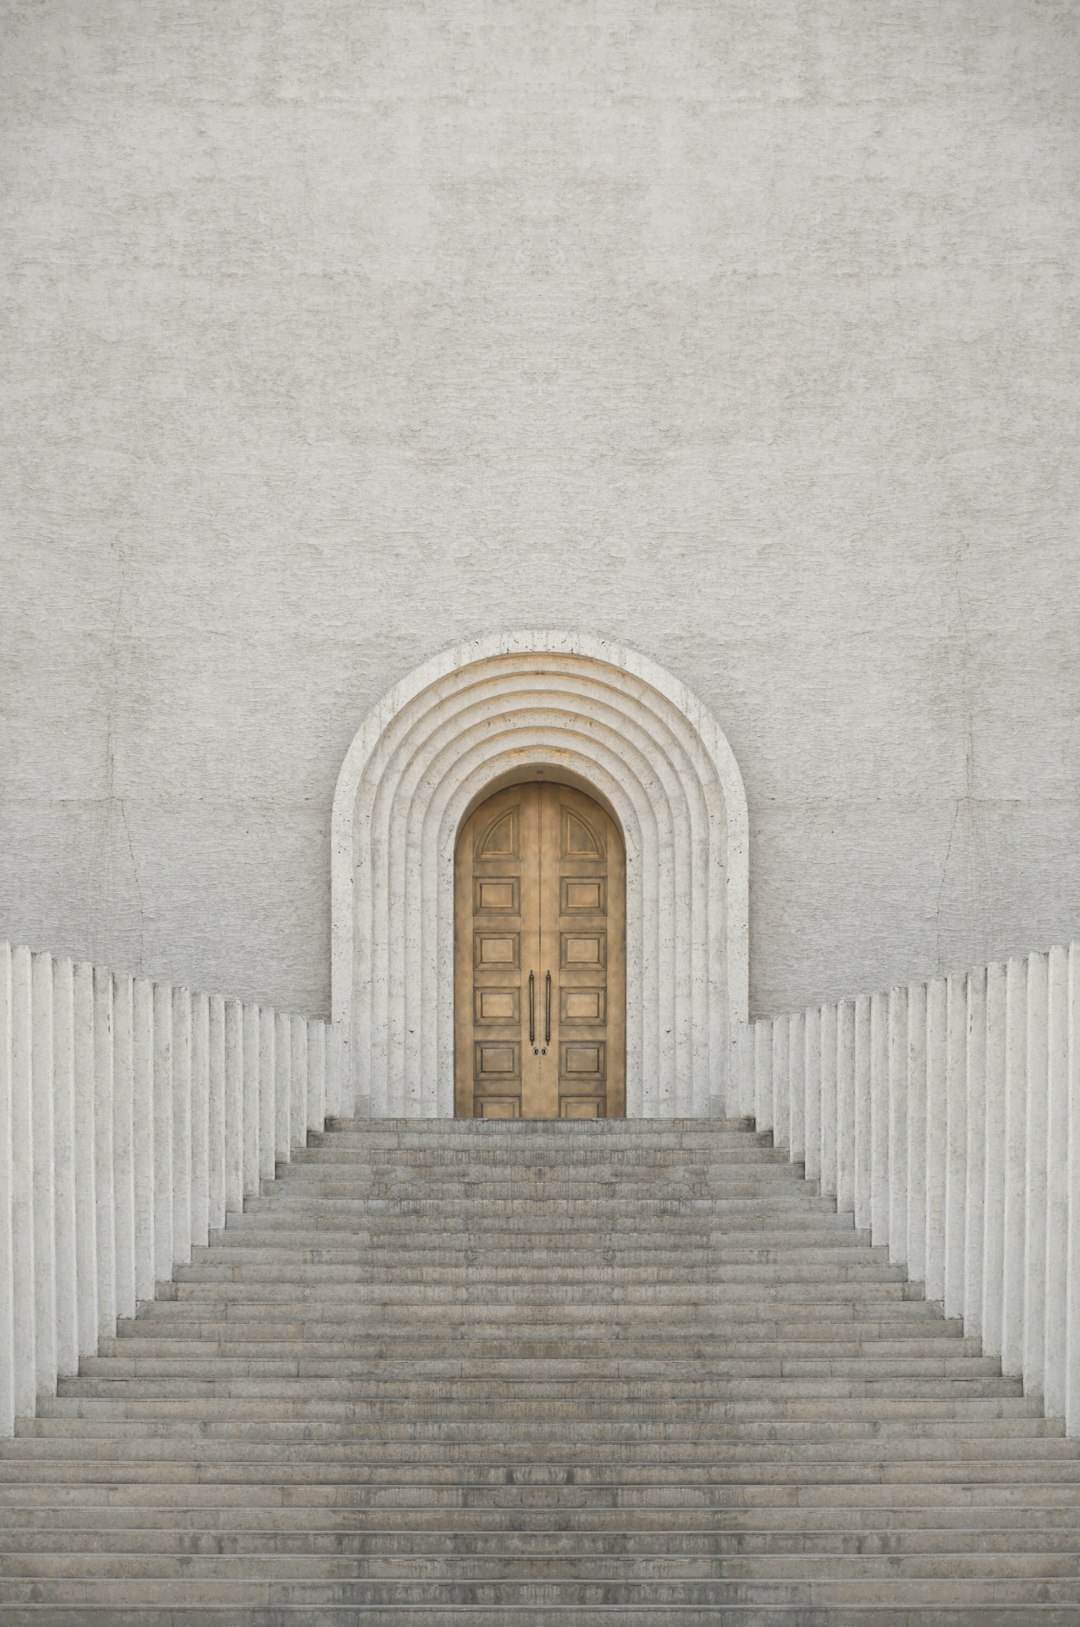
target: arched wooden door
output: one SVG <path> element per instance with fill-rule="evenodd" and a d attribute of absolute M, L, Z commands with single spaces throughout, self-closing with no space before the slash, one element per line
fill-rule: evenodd
<path fill-rule="evenodd" d="M 625 1111 L 625 852 L 618 826 L 599 804 L 578 790 L 560 784 L 532 783 L 498 792 L 475 810 L 458 835 L 455 881 L 455 1109 L 458 1116 L 554 1118 L 621 1116 Z"/>

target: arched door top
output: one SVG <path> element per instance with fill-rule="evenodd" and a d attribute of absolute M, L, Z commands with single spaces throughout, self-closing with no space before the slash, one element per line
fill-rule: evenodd
<path fill-rule="evenodd" d="M 643 656 L 586 635 L 526 632 L 477 641 L 437 655 L 392 689 L 368 716 L 346 756 L 335 793 L 332 836 L 333 1012 L 349 1054 L 358 1111 L 449 1116 L 453 1110 L 453 874 L 456 831 L 485 788 L 533 769 L 593 787 L 623 827 L 627 862 L 627 1112 L 635 1116 L 714 1112 L 723 1102 L 731 1035 L 747 1015 L 747 812 L 742 780 L 728 743 L 703 704 L 679 681 Z"/>

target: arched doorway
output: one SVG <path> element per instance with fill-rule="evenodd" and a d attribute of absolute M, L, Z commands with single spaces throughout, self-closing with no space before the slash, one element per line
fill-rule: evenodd
<path fill-rule="evenodd" d="M 626 1112 L 629 1117 L 709 1114 L 725 1110 L 733 1044 L 747 1018 L 748 835 L 745 791 L 734 756 L 715 719 L 685 685 L 643 655 L 587 634 L 530 631 L 489 635 L 433 656 L 388 691 L 364 720 L 343 762 L 335 794 L 331 836 L 333 1017 L 350 1108 L 361 1115 L 448 1116 L 454 1112 L 454 869 L 456 840 L 463 820 L 492 787 L 514 783 L 530 765 L 543 765 L 549 777 L 593 792 L 617 818 L 626 848 Z"/>
<path fill-rule="evenodd" d="M 460 828 L 455 854 L 455 1112 L 462 1117 L 588 1118 L 620 1116 L 625 1112 L 625 849 L 617 823 L 596 800 L 572 786 L 539 780 L 506 788 L 485 799 Z"/>

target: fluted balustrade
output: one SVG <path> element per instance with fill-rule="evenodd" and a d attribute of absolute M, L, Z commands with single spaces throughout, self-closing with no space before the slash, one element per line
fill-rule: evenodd
<path fill-rule="evenodd" d="M 1080 1438 L 1080 943 L 970 971 L 756 1021 L 742 1030 L 737 1102 L 728 1109 L 752 1114 L 844 1210 L 919 1281 L 990 1355 L 1000 1356 L 1006 1375 L 1022 1375 L 1027 1394 L 1042 1396 L 1047 1414 L 1065 1418 L 1068 1434 Z"/>
<path fill-rule="evenodd" d="M 235 1210 L 333 1114 L 344 1109 L 338 1044 L 331 1025 L 250 1002 L 221 998 L 3 944 L 0 948 L 0 1436 L 11 1436 L 16 1418 L 33 1415 L 38 1398 L 54 1395 L 58 1378 L 70 1374 L 156 1289 Z"/>

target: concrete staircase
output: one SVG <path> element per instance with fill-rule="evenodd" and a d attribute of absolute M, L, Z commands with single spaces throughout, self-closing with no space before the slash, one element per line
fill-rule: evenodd
<path fill-rule="evenodd" d="M 53 1627 L 423 1623 L 425 1627 L 645 1627 L 864 1627 L 1076 1627 L 1080 1620 L 1080 1448 L 941 1312 L 744 1121 L 477 1122 L 342 1121 L 318 1139 L 219 1234 L 0 1450 L 0 1622 Z"/>

